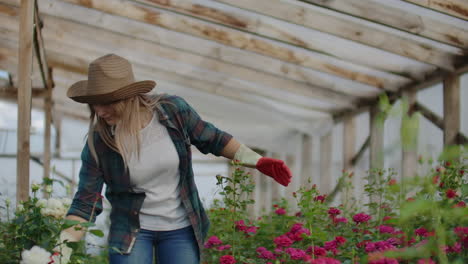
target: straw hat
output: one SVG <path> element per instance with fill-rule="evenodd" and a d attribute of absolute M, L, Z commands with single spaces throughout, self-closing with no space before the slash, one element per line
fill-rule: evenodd
<path fill-rule="evenodd" d="M 134 76 L 131 64 L 128 60 L 114 54 L 108 54 L 97 59 L 90 63 L 88 71 L 88 80 L 78 81 L 69 88 L 66 95 L 73 100 L 80 103 L 97 104 L 106 104 L 131 97 L 139 94 L 143 94 L 149 92 L 155 87 L 156 82 L 148 80 L 136 82 Z"/>

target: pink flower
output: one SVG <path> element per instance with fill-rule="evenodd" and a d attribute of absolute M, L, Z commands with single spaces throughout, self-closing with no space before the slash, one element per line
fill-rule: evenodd
<path fill-rule="evenodd" d="M 337 248 L 337 246 L 338 246 L 336 241 L 334 240 L 330 241 L 328 241 L 324 243 L 324 248 L 328 251 L 330 251 Z"/>
<path fill-rule="evenodd" d="M 293 242 L 289 237 L 285 235 L 282 235 L 277 237 L 274 239 L 274 243 L 278 246 L 276 247 L 287 247 L 291 246 Z"/>
<path fill-rule="evenodd" d="M 330 217 L 333 217 L 340 214 L 341 212 L 339 209 L 335 208 L 331 207 L 333 208 L 330 208 L 328 211 L 328 215 L 329 213 Z"/>
<path fill-rule="evenodd" d="M 446 252 L 449 253 L 461 253 L 462 249 L 461 243 L 457 242 L 452 246 L 448 246 L 446 249 Z"/>
<path fill-rule="evenodd" d="M 322 203 L 325 201 L 326 195 L 321 195 L 317 196 L 313 199 L 316 201 L 320 201 Z"/>
<path fill-rule="evenodd" d="M 300 249 L 291 248 L 287 248 L 285 251 L 286 253 L 290 255 L 291 259 L 295 260 L 299 260 L 303 259 L 306 255 L 305 251 L 304 251 Z"/>
<path fill-rule="evenodd" d="M 396 184 L 397 182 L 397 180 L 395 179 L 390 179 L 388 183 L 388 185 L 390 185 L 391 186 Z"/>
<path fill-rule="evenodd" d="M 376 242 L 371 242 L 367 243 L 365 247 L 365 251 L 369 253 L 369 252 L 382 251 L 386 251 L 391 249 L 395 249 L 395 246 L 386 241 L 378 241 Z"/>
<path fill-rule="evenodd" d="M 391 234 L 395 231 L 393 227 L 384 225 L 380 225 L 378 228 L 380 233 L 382 234 L 386 233 Z"/>
<path fill-rule="evenodd" d="M 325 249 L 321 247 L 317 246 L 312 247 L 311 245 L 310 247 L 308 247 L 306 251 L 308 254 L 312 254 L 316 256 L 316 257 L 325 256 L 326 256 L 327 253 Z"/>
<path fill-rule="evenodd" d="M 255 234 L 257 231 L 259 227 L 254 226 L 250 226 L 246 228 L 245 233 L 248 234 Z"/>
<path fill-rule="evenodd" d="M 230 255 L 223 255 L 225 256 L 221 256 L 219 260 L 219 264 L 232 264 L 236 263 L 236 261 L 234 257 Z"/>
<path fill-rule="evenodd" d="M 341 264 L 341 262 L 340 261 L 333 258 L 322 257 L 320 258 L 311 260 L 310 264 Z"/>
<path fill-rule="evenodd" d="M 275 210 L 275 213 L 278 215 L 285 215 L 286 214 L 286 210 L 283 208 L 279 208 Z"/>
<path fill-rule="evenodd" d="M 264 259 L 268 259 L 272 260 L 276 259 L 276 258 L 272 252 L 267 250 L 267 249 L 263 247 L 258 247 L 256 251 L 259 255 L 258 257 Z"/>
<path fill-rule="evenodd" d="M 428 258 L 429 259 L 419 259 L 417 263 L 418 264 L 435 264 L 435 263 L 432 259 Z"/>
<path fill-rule="evenodd" d="M 393 237 L 392 237 L 388 239 L 387 238 L 386 242 L 394 246 L 397 246 L 401 244 L 401 240 L 397 238 Z"/>
<path fill-rule="evenodd" d="M 336 244 L 339 246 L 344 245 L 342 244 L 346 243 L 347 240 L 343 237 L 342 236 L 339 236 L 335 237 Z"/>
<path fill-rule="evenodd" d="M 457 197 L 456 191 L 452 189 L 450 189 L 446 190 L 446 194 L 445 192 L 447 198 L 450 199 Z"/>
<path fill-rule="evenodd" d="M 460 237 L 468 235 L 468 227 L 463 227 L 459 226 L 461 227 L 456 227 L 454 228 L 454 232 Z"/>
<path fill-rule="evenodd" d="M 222 251 L 223 250 L 227 250 L 231 248 L 231 245 L 227 244 L 226 245 L 222 245 L 217 248 L 218 250 Z"/>
<path fill-rule="evenodd" d="M 222 241 L 216 236 L 211 236 L 205 244 L 204 247 L 207 248 L 212 248 L 214 246 L 223 244 L 222 243 Z"/>
<path fill-rule="evenodd" d="M 458 202 L 456 205 L 455 205 L 452 207 L 459 208 L 465 208 L 466 207 L 466 203 L 463 201 Z"/>
<path fill-rule="evenodd" d="M 301 241 L 303 238 L 302 234 L 311 235 L 311 231 L 301 226 L 304 224 L 300 223 L 295 223 L 291 228 L 289 232 L 285 234 L 288 237 L 292 240 L 296 242 L 299 241 Z"/>
<path fill-rule="evenodd" d="M 398 264 L 398 262 L 396 259 L 390 258 L 385 257 L 382 252 L 377 252 L 373 253 L 370 253 L 368 256 L 368 264 Z"/>
<path fill-rule="evenodd" d="M 420 227 L 422 228 L 415 229 L 415 234 L 420 236 L 422 237 L 426 237 L 428 236 L 428 232 L 424 227 Z"/>
<path fill-rule="evenodd" d="M 372 218 L 371 216 L 364 213 L 359 213 L 353 216 L 353 221 L 357 224 L 365 222 L 367 222 Z"/>

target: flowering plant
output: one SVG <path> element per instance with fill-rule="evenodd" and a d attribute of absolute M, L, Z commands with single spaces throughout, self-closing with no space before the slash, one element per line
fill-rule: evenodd
<path fill-rule="evenodd" d="M 334 195 L 321 194 L 315 185 L 310 188 L 302 187 L 292 195 L 296 198 L 299 212 L 291 212 L 286 201 L 282 200 L 274 204 L 271 212 L 255 219 L 248 215 L 246 210 L 242 210 L 242 195 L 237 195 L 236 202 L 232 202 L 232 194 L 242 190 L 251 191 L 252 185 L 248 176 L 240 169 L 235 170 L 234 175 L 229 178 L 221 177 L 223 181 L 236 181 L 237 185 L 229 185 L 228 189 L 223 185 L 223 201 L 216 201 L 209 212 L 212 225 L 204 252 L 204 263 L 214 264 L 235 263 L 249 264 L 254 263 L 274 264 L 313 263 L 367 263 L 371 264 L 390 263 L 466 263 L 468 257 L 468 211 L 466 204 L 468 197 L 467 158 L 465 149 L 456 158 L 444 156 L 425 176 L 417 176 L 398 182 L 394 170 L 373 170 L 368 173 L 364 203 L 355 202 L 331 206 Z M 343 184 L 343 194 L 350 186 L 349 181 Z M 343 178 L 352 177 L 352 173 L 344 173 Z"/>
<path fill-rule="evenodd" d="M 60 250 L 55 251 L 60 245 L 59 235 L 62 230 L 72 227 L 78 228 L 79 222 L 68 220 L 64 218 L 71 203 L 71 199 L 50 197 L 52 192 L 51 184 L 55 181 L 51 179 L 45 179 L 43 184 L 32 184 L 32 196 L 27 200 L 19 203 L 13 214 L 9 199 L 5 199 L 4 215 L 1 215 L 0 230 L 0 263 L 5 264 L 45 264 L 106 263 L 106 261 L 95 262 L 98 257 L 94 257 L 85 253 L 85 242 L 63 242 L 69 247 L 73 249 L 73 254 L 70 260 L 62 258 Z M 104 233 L 98 229 L 88 229 L 95 224 L 89 223 L 82 223 L 79 228 L 87 228 L 89 233 L 102 237 Z M 46 194 L 49 198 L 40 199 L 37 197 L 39 189 L 44 189 Z"/>

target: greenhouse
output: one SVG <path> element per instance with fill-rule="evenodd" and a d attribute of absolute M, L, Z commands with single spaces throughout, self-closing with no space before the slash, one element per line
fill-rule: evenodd
<path fill-rule="evenodd" d="M 65 0 L 0 0 L 0 219 L 0 264 L 101 264 L 136 263 L 181 264 L 410 263 L 468 263 L 468 1 L 462 0 Z"/>

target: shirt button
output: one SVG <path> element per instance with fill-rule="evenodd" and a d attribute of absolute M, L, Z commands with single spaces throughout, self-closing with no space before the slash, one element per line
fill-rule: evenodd
<path fill-rule="evenodd" d="M 134 215 L 137 215 L 138 213 L 135 209 L 133 212 Z"/>

